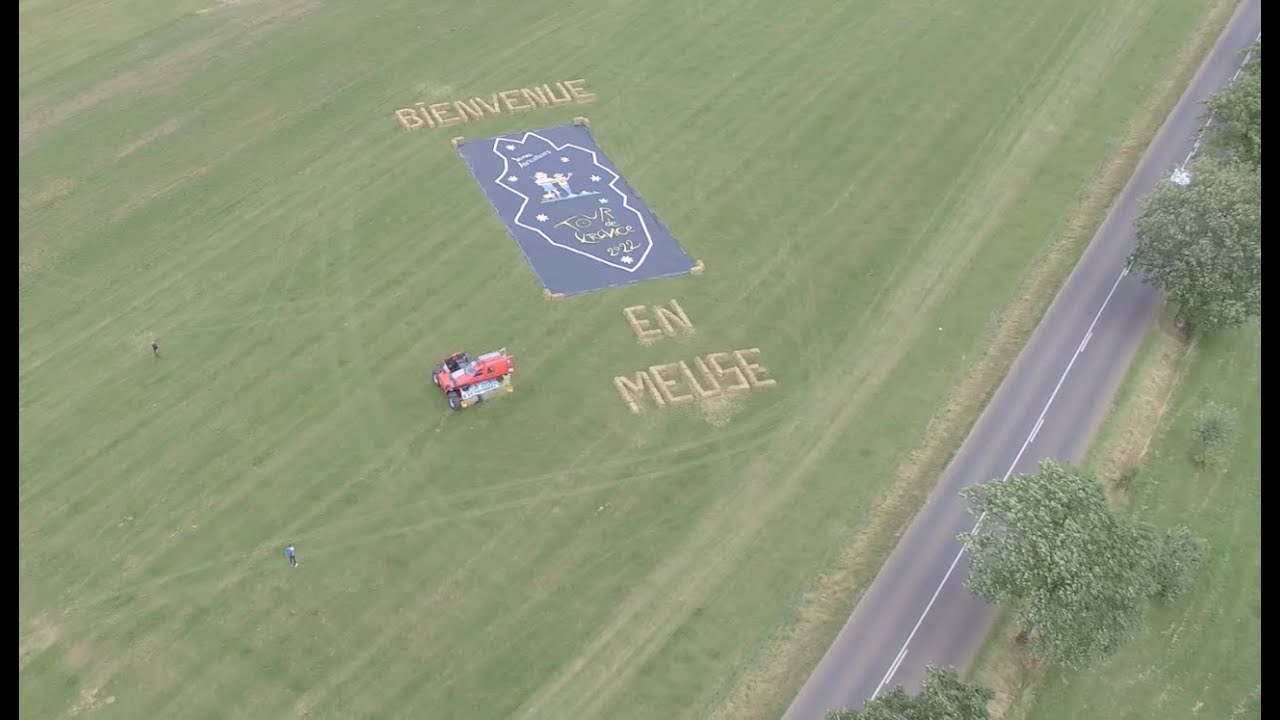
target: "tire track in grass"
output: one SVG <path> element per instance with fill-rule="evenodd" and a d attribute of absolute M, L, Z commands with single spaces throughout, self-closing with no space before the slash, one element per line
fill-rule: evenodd
<path fill-rule="evenodd" d="M 344 483 L 329 493 L 327 499 L 312 503 L 309 511 L 296 516 L 294 522 L 281 530 L 281 534 L 303 540 L 317 540 L 338 531 L 357 539 L 340 547 L 370 543 L 437 524 L 527 507 L 531 502 L 526 498 L 493 502 L 473 510 L 429 518 L 421 522 L 392 528 L 381 527 L 385 520 L 403 510 L 403 505 L 307 533 L 299 533 L 346 491 L 350 483 Z M 514 480 L 493 488 L 475 488 L 458 491 L 444 498 L 431 498 L 410 505 L 417 507 L 463 502 L 484 494 L 504 494 L 559 478 L 562 498 L 663 476 L 668 473 L 701 465 L 707 458 L 703 457 L 696 460 L 668 464 L 661 470 L 625 476 L 615 481 L 579 487 L 570 484 L 572 478 L 583 473 L 570 468 Z M 180 581 L 186 582 L 219 566 L 240 564 L 262 551 L 256 547 L 234 557 L 186 567 L 181 571 L 135 584 L 123 585 L 91 598 L 80 598 L 73 611 L 82 613 L 123 593 L 153 591 L 164 585 Z M 185 527 L 193 522 L 208 523 L 211 516 L 235 505 L 245 493 L 251 492 L 258 483 L 255 478 L 268 477 L 285 467 L 294 453 L 281 445 L 272 454 L 272 463 L 233 488 L 219 487 L 222 501 L 211 508 L 189 508 L 177 525 Z M 712 456 L 717 458 L 728 457 L 756 447 L 766 439 L 757 432 L 762 421 L 738 426 L 726 436 L 735 442 Z M 175 524 L 166 524 L 136 535 L 118 554 L 128 556 L 135 548 L 157 542 L 155 532 L 171 529 Z M 332 423 L 322 423 L 290 444 L 301 452 L 329 434 Z M 705 446 L 710 440 L 700 438 L 663 448 L 662 455 L 669 458 Z M 634 457 L 595 462 L 590 472 L 612 472 L 635 465 Z M 390 452 L 403 455 L 409 444 L 421 436 L 410 433 L 401 438 Z M 368 474 L 381 459 L 381 455 L 350 474 L 357 479 Z M 105 566 L 100 572 L 81 581 L 83 587 L 111 568 Z M 366 533 L 363 528 L 381 526 L 380 532 Z M 346 407 L 359 399 L 350 397 L 342 406 Z M 296 426 L 306 427 L 311 421 L 303 419 Z M 596 444 L 607 442 L 608 436 L 601 436 Z M 343 413 L 338 409 L 332 414 L 339 418 Z M 555 323 L 555 318 L 547 318 L 545 324 Z M 411 358 L 403 360 L 401 364 L 415 362 Z M 251 576 L 251 570 L 236 576 Z M 652 460 L 652 453 L 646 452 L 645 457 Z M 247 388 L 231 394 L 243 394 Z M 737 441 L 748 437 L 746 444 Z M 587 458 L 587 450 L 579 458 Z M 164 560 L 157 556 L 152 562 Z"/>
<path fill-rule="evenodd" d="M 523 529 L 523 524 L 512 522 L 504 525 L 502 530 L 496 533 L 473 555 L 431 593 L 421 600 L 404 607 L 385 623 L 387 629 L 365 644 L 363 648 L 344 664 L 327 674 L 297 701 L 292 712 L 293 717 L 304 718 L 309 716 L 316 707 L 323 705 L 330 696 L 361 671 L 370 660 L 380 655 L 402 632 L 401 628 L 413 618 L 429 613 L 430 608 L 439 603 L 480 558 L 498 548 L 507 546 L 507 541 L 511 534 Z M 534 503 L 541 504 L 554 495 L 550 488 L 544 487 L 533 499 Z M 511 508 L 523 507 L 528 501 L 523 500 L 512 503 Z"/>
<path fill-rule="evenodd" d="M 122 303 L 115 314 L 100 314 L 101 306 L 111 306 L 112 297 L 100 298 L 82 314 L 92 313 L 101 317 L 87 329 L 77 328 L 77 332 L 51 332 L 56 326 L 44 333 L 53 339 L 44 345 L 34 346 L 29 342 L 20 343 L 20 386 L 29 374 L 40 369 L 49 359 L 62 356 L 97 339 L 101 333 L 124 318 L 138 316 L 143 307 L 156 307 L 158 298 L 172 296 L 177 289 L 193 284 L 190 279 L 214 277 L 213 269 L 226 264 L 226 258 L 243 255 L 245 247 L 254 247 L 257 238 L 242 229 L 243 218 L 270 212 L 266 219 L 282 216 L 300 201 L 296 193 L 284 204 L 277 198 L 246 191 L 241 200 L 258 197 L 257 208 L 246 208 L 239 214 L 226 214 L 210 228 L 206 244 L 188 247 L 184 253 L 171 257 L 168 265 L 157 271 L 165 280 L 148 284 L 146 292 L 130 295 L 131 302 Z M 292 105 L 290 114 L 269 123 L 265 130 L 260 129 L 209 159 L 202 167 L 211 173 L 242 153 L 267 142 L 292 129 L 284 118 L 306 118 L 355 85 L 359 78 L 352 76 L 336 88 L 305 103 Z M 292 164 L 274 168 L 279 174 L 291 176 L 326 160 L 322 157 L 309 156 L 293 160 Z M 173 219 L 172 235 L 182 236 L 183 219 Z M 64 323 L 75 322 L 79 317 L 72 315 L 56 319 Z M 219 236 L 227 236 L 228 242 L 217 242 Z M 178 272 L 171 272 L 173 266 L 178 266 Z"/>
<path fill-rule="evenodd" d="M 27 494 L 23 495 L 20 488 L 20 505 L 24 505 L 56 490 L 60 484 L 41 483 L 26 485 Z M 242 348 L 238 346 L 227 347 L 222 354 L 205 362 L 208 367 L 225 367 L 242 352 Z M 115 378 L 121 378 L 136 373 L 136 363 L 129 362 L 118 364 L 115 374 L 95 379 L 98 385 L 109 384 Z M 151 415 L 141 414 L 135 419 L 131 433 L 151 427 L 153 433 L 166 429 L 150 424 L 155 420 Z M 372 315 L 394 299 L 385 299 L 381 302 L 365 306 L 366 315 Z M 104 478 L 98 482 L 86 487 L 79 497 L 90 496 L 98 491 L 99 486 L 108 480 Z M 231 395 L 240 396 L 248 389 L 248 385 L 259 381 L 259 378 L 248 378 L 245 384 L 237 388 Z M 304 345 L 296 347 L 284 356 L 297 357 L 305 350 L 309 339 L 303 339 Z M 94 456 L 90 454 L 85 456 L 81 464 L 94 462 Z M 174 444 L 162 443 L 155 443 L 151 445 L 174 448 Z M 273 379 L 277 384 L 287 379 L 277 375 Z M 428 317 L 433 317 L 434 310 L 424 310 Z M 77 472 L 68 472 L 69 477 L 77 477 Z"/>
<path fill-rule="evenodd" d="M 476 642 L 484 648 L 484 653 L 474 653 L 469 660 L 455 663 L 443 674 L 434 678 L 439 694 L 449 695 L 447 688 L 472 675 L 536 633 L 545 630 L 545 626 L 529 618 L 544 608 L 538 604 L 551 600 L 556 588 L 541 586 L 535 581 L 536 594 L 520 604 L 514 612 L 505 614 L 495 623 L 485 627 L 483 638 L 464 636 L 454 638 L 454 645 L 446 645 L 437 649 L 437 655 L 451 653 L 455 646 L 470 646 Z M 573 566 L 573 573 L 587 577 L 598 577 L 600 567 L 612 562 L 620 554 L 627 550 L 627 544 L 615 542 L 605 542 L 606 551 L 593 556 L 589 563 L 582 564 L 581 552 L 584 543 L 591 544 L 591 539 L 566 546 L 555 556 L 545 564 L 553 568 L 566 564 Z M 659 542 L 668 534 L 662 517 L 650 515 L 645 526 L 628 533 L 630 543 L 643 544 Z M 418 678 L 409 675 L 398 689 L 400 697 L 412 693 L 411 687 Z M 607 527 L 613 521 L 606 514 L 598 521 Z M 588 526 L 583 532 L 602 529 Z M 616 512 L 625 512 L 624 507 L 617 507 Z M 472 653 L 459 652 L 464 656 Z"/>
<path fill-rule="evenodd" d="M 759 304 L 771 304 L 776 296 L 788 291 L 787 285 L 778 283 L 774 268 L 788 266 L 787 258 L 794 256 L 798 247 L 804 243 L 840 209 L 855 217 L 876 217 L 875 209 L 883 206 L 899 188 L 908 184 L 900 178 L 915 172 L 914 168 L 932 154 L 935 139 L 952 127 L 961 104 L 957 100 L 947 111 L 926 113 L 913 117 L 919 125 L 901 124 L 892 139 L 879 144 L 879 151 L 861 166 L 826 210 L 813 216 L 810 221 L 788 234 L 768 260 L 759 265 L 767 271 L 756 272 L 741 284 L 740 303 L 750 296 Z M 910 241 L 908 248 L 882 285 L 891 289 L 902 270 L 912 265 L 916 248 L 930 236 L 925 230 Z M 951 185 L 943 202 L 937 204 L 926 229 L 933 227 L 947 210 L 952 209 L 952 200 L 967 184 L 968 177 L 961 177 Z M 950 89 L 955 98 L 983 87 L 990 79 L 988 75 L 971 74 Z M 1015 34 L 1008 37 L 1010 47 L 1030 33 L 1035 23 L 1030 19 L 1018 18 L 1019 22 L 1009 29 Z M 876 172 L 881 172 L 886 165 L 894 169 L 880 176 L 871 191 L 862 195 L 857 205 L 847 209 L 848 200 L 862 190 Z M 922 107 L 932 88 L 923 84 L 918 88 L 919 95 L 899 98 L 904 105 Z M 861 327 L 874 316 L 879 304 L 872 302 L 865 306 L 861 319 L 850 327 Z M 725 322 L 734 305 L 730 303 L 720 310 L 715 321 Z M 995 140 L 994 126 L 983 141 L 988 149 Z M 989 74 L 998 75 L 1000 63 L 992 62 Z M 1034 74 L 1023 87 L 1023 91 L 1041 78 Z M 1015 108 L 1022 93 L 1009 102 L 1009 109 Z M 980 169 L 972 164 L 966 172 L 971 176 Z M 976 161 L 982 154 L 981 147 L 974 155 Z M 815 100 L 824 93 L 815 93 L 809 100 Z"/>
<path fill-rule="evenodd" d="M 1180 52 L 1173 64 L 1178 71 L 1168 76 L 1142 107 L 1139 116 L 1132 121 L 1118 151 L 1100 164 L 1098 170 L 1087 179 L 1075 211 L 1066 221 L 1058 240 L 1048 251 L 1048 261 L 1025 278 L 991 331 L 995 343 L 975 364 L 961 371 L 962 382 L 942 415 L 932 420 L 917 448 L 895 472 L 901 483 L 877 504 L 872 516 L 881 517 L 901 502 L 901 484 L 920 477 L 921 468 L 934 466 L 927 458 L 945 451 L 946 438 L 972 422 L 963 418 L 964 397 L 971 397 L 983 378 L 997 378 L 1002 355 L 1008 357 L 1019 348 L 1018 333 L 1030 333 L 1035 323 L 1026 319 L 1037 314 L 1035 294 L 1046 279 L 1067 271 L 1065 253 L 1087 241 L 1091 218 L 1098 218 L 1130 174 L 1134 163 L 1164 115 L 1157 110 L 1164 97 L 1172 105 L 1171 88 L 1183 86 L 1178 80 L 1194 68 L 1200 51 L 1216 34 L 1196 31 L 1195 41 Z M 864 575 L 861 549 L 880 533 L 890 532 L 886 525 L 884 530 L 864 529 L 844 548 L 839 563 L 816 580 L 816 586 L 800 598 L 796 621 L 779 629 L 747 664 L 743 673 L 730 679 L 708 710 L 711 720 L 753 716 L 764 717 L 767 711 L 790 697 L 804 677 L 798 663 L 817 661 L 813 654 L 826 648 L 816 633 L 833 618 L 847 616 L 850 600 L 871 578 Z"/>
<path fill-rule="evenodd" d="M 711 546 L 717 543 L 716 538 L 732 537 L 737 543 L 745 544 L 755 532 L 733 534 L 732 530 L 724 528 L 705 530 L 685 547 L 696 547 L 700 550 L 682 550 L 680 557 L 685 560 L 685 566 L 676 566 L 670 562 L 663 568 L 668 570 L 659 578 L 654 578 L 645 584 L 645 588 L 666 588 L 672 584 L 678 584 L 677 578 L 698 577 L 698 565 L 703 564 L 701 557 L 715 557 L 718 553 Z M 687 605 L 678 598 L 678 593 L 665 594 L 662 598 L 653 597 L 659 593 L 664 593 L 668 591 L 654 591 L 643 594 L 644 599 L 627 605 L 628 614 L 618 616 L 619 620 L 602 633 L 594 645 L 590 647 L 586 656 L 596 655 L 606 643 L 611 642 L 614 634 L 625 632 L 623 625 L 634 623 L 634 627 L 649 625 L 646 621 L 630 616 L 643 614 L 645 608 L 663 605 Z M 741 507 L 741 511 L 722 510 L 710 513 L 710 520 L 704 521 L 704 525 L 711 524 L 716 525 L 726 523 L 733 520 L 715 520 L 718 518 L 735 518 L 735 516 L 756 516 L 756 511 L 748 510 L 752 506 L 757 510 L 765 506 L 764 503 L 756 503 L 751 499 L 732 503 L 732 507 Z M 870 395 L 865 378 L 857 372 L 846 375 L 852 379 L 840 385 L 845 391 L 824 391 L 823 396 L 830 392 L 832 396 L 842 397 L 853 394 L 848 389 L 854 387 L 864 388 L 860 395 L 864 398 Z M 903 291 L 901 285 L 895 296 L 897 301 L 887 305 L 893 309 L 911 304 L 910 299 L 919 283 L 910 283 L 910 290 Z M 572 666 L 571 670 L 586 672 L 586 666 L 600 667 L 595 664 L 595 659 L 588 661 L 583 656 Z M 610 673 L 614 674 L 614 678 L 623 674 L 622 666 L 626 660 L 609 665 L 609 671 L 599 670 L 595 675 Z M 728 573 L 727 562 L 706 562 L 718 570 L 713 570 L 719 579 Z M 540 699 L 548 696 L 544 689 L 543 697 L 535 699 L 527 710 L 526 715 L 534 715 L 541 702 L 548 702 Z M 806 428 L 803 433 L 797 431 L 798 424 L 791 424 L 790 435 L 795 436 L 812 435 L 812 430 Z M 939 118 L 933 124 L 934 132 L 940 131 L 945 125 L 946 118 Z M 640 651 L 639 642 L 621 652 L 625 655 Z M 558 684 L 549 685 L 551 689 L 563 688 L 568 676 L 563 674 Z M 756 473 L 756 477 L 767 477 L 773 473 L 774 469 L 768 468 Z M 669 629 L 651 636 L 660 640 L 669 633 Z M 934 250 L 935 255 L 946 255 L 947 246 L 943 245 L 941 250 Z M 591 685 L 591 693 L 599 697 L 599 685 Z M 885 328 L 891 328 L 893 324 L 881 324 L 881 334 L 888 334 Z M 635 671 L 637 662 L 632 661 L 625 671 Z M 549 703 L 564 711 L 563 702 Z M 905 341 L 900 340 L 898 355 L 902 354 Z M 777 441 L 776 446 L 785 447 L 791 443 Z M 793 483 L 798 473 L 791 473 L 789 485 Z M 818 427 L 823 424 L 823 420 L 814 420 L 812 424 Z M 859 406 L 859 402 L 849 402 L 848 407 Z M 780 493 L 777 497 L 777 503 L 781 503 L 784 497 Z M 645 648 L 645 652 L 652 652 L 656 649 L 652 646 Z M 837 352 L 838 356 L 850 355 L 847 351 Z M 756 528 L 762 527 L 764 518 L 760 518 Z M 927 146 L 928 142 L 921 141 L 917 147 Z M 579 711 L 580 707 L 572 706 L 570 712 Z M 786 455 L 786 452 L 775 452 L 771 455 Z M 810 405 L 815 406 L 813 401 L 819 398 L 810 398 Z M 621 640 L 618 644 L 631 644 Z M 919 274 L 919 265 L 914 271 Z M 709 588 L 713 583 L 704 583 Z M 796 233 L 797 238 L 804 233 Z M 785 254 L 786 249 L 782 249 L 781 254 Z M 757 494 L 764 492 L 762 487 Z M 732 543 L 725 542 L 722 547 Z M 832 437 L 829 431 L 826 437 Z M 882 374 L 887 374 L 887 367 Z M 757 278 L 763 279 L 763 274 Z M 873 341 L 872 345 L 879 346 Z M 889 151 L 883 151 L 887 155 Z M 905 131 L 904 136 L 909 134 Z M 828 446 L 830 441 L 826 441 Z"/>
<path fill-rule="evenodd" d="M 855 343 L 846 341 L 837 356 L 858 358 L 850 372 L 827 387 L 810 393 L 812 414 L 779 433 L 771 458 L 798 457 L 791 467 L 779 467 L 779 461 L 755 463 L 738 491 L 713 507 L 687 539 L 620 608 L 591 644 L 522 707 L 518 717 L 531 718 L 553 709 L 556 717 L 591 717 L 612 701 L 645 661 L 652 657 L 709 593 L 726 578 L 745 549 L 779 506 L 798 491 L 808 473 L 840 438 L 851 419 L 863 411 L 865 401 L 876 392 L 927 324 L 928 317 L 947 296 L 1018 196 L 1008 188 L 1024 186 L 1066 128 L 1062 118 L 1076 116 L 1100 84 L 1118 49 L 1127 45 L 1154 7 L 1135 1 L 1118 13 L 1094 21 L 1104 27 L 1083 28 L 1050 76 L 1042 79 L 1038 102 L 1001 120 L 1005 131 L 983 182 L 969 187 L 952 220 L 939 229 L 940 238 L 896 288 L 868 339 Z M 849 398 L 835 408 L 820 402 L 818 395 Z M 879 355 L 855 353 L 854 344 L 882 348 Z"/>
<path fill-rule="evenodd" d="M 303 338 L 303 344 L 304 346 L 308 342 L 307 338 Z M 242 393 L 236 392 L 238 393 L 233 393 L 233 395 L 242 395 Z M 234 499 L 234 493 L 230 493 L 230 497 L 231 495 Z M 346 405 L 350 405 L 348 401 Z M 172 445 L 172 443 L 169 444 Z"/>
<path fill-rule="evenodd" d="M 254 557 L 264 557 L 265 548 L 260 546 L 252 551 L 188 566 L 179 571 L 120 588 L 77 602 L 63 611 L 65 619 L 58 625 L 64 634 L 73 635 L 89 627 L 98 632 L 91 640 L 122 624 L 181 602 L 189 602 L 190 598 L 163 593 L 164 586 L 179 585 L 183 593 L 194 592 L 205 586 L 217 586 L 211 595 L 228 591 L 238 583 L 275 572 L 269 567 L 249 563 Z M 458 510 L 409 523 L 380 527 L 377 531 L 360 534 L 341 532 L 328 528 L 297 536 L 298 543 L 319 544 L 322 550 L 308 553 L 309 558 L 321 559 L 331 553 L 378 545 L 396 537 L 414 535 L 435 527 L 472 521 L 503 513 L 526 513 L 550 503 L 589 496 L 624 485 L 661 480 L 689 468 L 674 467 L 669 470 L 656 470 L 643 474 L 516 498 L 472 509 Z M 95 611 L 124 595 L 144 595 L 148 604 L 123 613 L 115 613 L 105 619 L 93 616 Z M 742 453 L 733 453 L 721 458 L 710 458 L 698 461 L 697 465 L 712 464 Z M 325 539 L 337 535 L 348 537 L 346 541 L 323 543 Z M 219 572 L 222 567 L 240 568 L 235 573 Z"/>

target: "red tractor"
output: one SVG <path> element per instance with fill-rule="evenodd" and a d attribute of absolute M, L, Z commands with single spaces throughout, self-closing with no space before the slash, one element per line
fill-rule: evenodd
<path fill-rule="evenodd" d="M 455 411 L 483 401 L 486 396 L 499 392 L 514 392 L 511 376 L 515 369 L 514 359 L 504 348 L 472 358 L 464 352 L 457 352 L 444 359 L 432 372 L 432 381 L 445 394 L 449 407 Z"/>

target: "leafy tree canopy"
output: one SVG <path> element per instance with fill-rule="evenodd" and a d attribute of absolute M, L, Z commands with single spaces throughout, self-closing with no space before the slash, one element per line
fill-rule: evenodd
<path fill-rule="evenodd" d="M 911 696 L 900 686 L 880 695 L 864 704 L 861 710 L 847 709 L 829 712 L 825 720 L 989 720 L 988 705 L 995 692 L 983 686 L 964 682 L 954 669 L 929 666 L 919 694 Z"/>
<path fill-rule="evenodd" d="M 1256 168 L 1260 168 L 1261 162 L 1261 42 L 1260 37 L 1250 48 L 1247 61 L 1242 68 L 1241 73 L 1232 84 L 1209 99 L 1207 105 L 1212 113 L 1213 121 L 1207 134 L 1212 147 L 1227 154 L 1234 159 Z"/>
<path fill-rule="evenodd" d="M 1081 666 L 1111 654 L 1139 628 L 1149 599 L 1156 592 L 1153 568 L 1160 537 L 1149 528 L 1131 523 L 1111 509 L 1097 480 L 1072 466 L 1046 460 L 1037 472 L 970 487 L 962 492 L 973 511 L 983 517 L 982 527 L 959 537 L 971 554 L 969 587 L 979 598 L 1016 609 L 1039 650 L 1064 665 Z"/>
<path fill-rule="evenodd" d="M 1261 170 L 1242 163 L 1218 161 L 1207 156 L 1195 162 L 1190 170 L 1191 181 L 1186 186 L 1170 183 L 1160 186 L 1146 199 L 1142 213 L 1136 222 L 1137 246 L 1130 259 L 1134 269 L 1158 283 L 1196 331 L 1211 331 L 1235 326 L 1261 314 Z"/>

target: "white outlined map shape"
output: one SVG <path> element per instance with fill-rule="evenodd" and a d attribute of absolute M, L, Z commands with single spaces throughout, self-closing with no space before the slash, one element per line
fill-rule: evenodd
<path fill-rule="evenodd" d="M 633 273 L 641 267 L 654 246 L 654 242 L 651 236 L 643 213 L 629 205 L 629 195 L 615 186 L 622 176 L 600 163 L 596 152 L 571 143 L 558 145 L 536 132 L 524 132 L 519 140 L 501 137 L 494 138 L 492 151 L 503 159 L 503 170 L 494 181 L 498 185 L 522 197 L 522 204 L 512 220 L 518 225 L 536 232 L 547 240 L 551 245 L 583 256 L 617 269 Z M 558 243 L 540 228 L 522 223 L 521 219 L 531 198 L 506 183 L 506 178 L 510 176 L 510 159 L 498 149 L 500 144 L 522 145 L 531 137 L 537 138 L 556 151 L 571 148 L 587 153 L 591 158 L 594 165 L 613 177 L 608 186 L 623 200 L 623 206 L 637 217 L 647 242 L 643 253 L 632 266 L 621 265 L 564 244 Z"/>

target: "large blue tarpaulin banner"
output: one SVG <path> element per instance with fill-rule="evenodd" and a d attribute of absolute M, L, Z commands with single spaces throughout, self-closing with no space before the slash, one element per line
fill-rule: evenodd
<path fill-rule="evenodd" d="M 645 280 L 687 273 L 693 268 L 693 261 L 600 148 L 586 126 L 569 125 L 463 142 L 458 147 L 462 158 L 545 288 L 552 292 L 568 296 Z"/>

